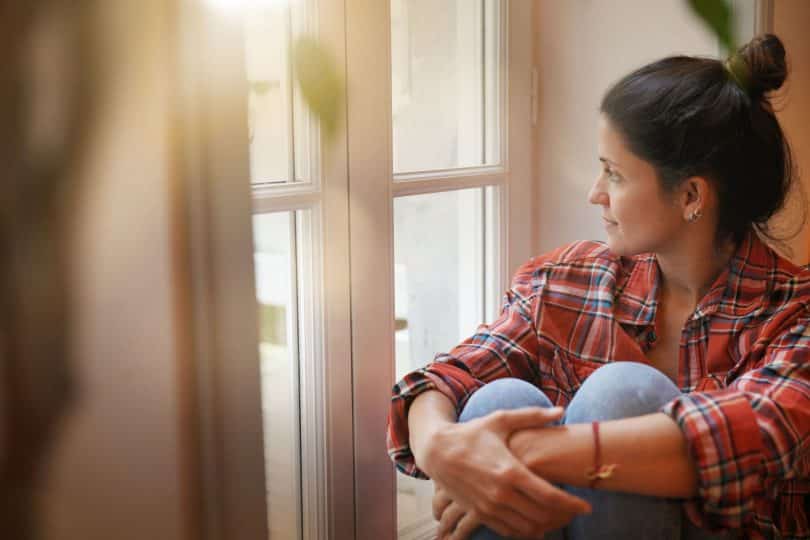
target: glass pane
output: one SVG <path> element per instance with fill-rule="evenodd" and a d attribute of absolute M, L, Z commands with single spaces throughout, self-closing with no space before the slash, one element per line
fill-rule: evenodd
<path fill-rule="evenodd" d="M 256 283 L 260 328 L 260 351 L 266 478 L 270 539 L 297 539 L 301 537 L 300 429 L 297 331 L 295 215 L 292 211 L 254 215 L 254 228 Z"/>
<path fill-rule="evenodd" d="M 269 2 L 251 2 L 246 6 L 244 23 L 246 66 L 248 85 L 248 119 L 249 125 L 251 182 L 255 184 L 281 183 L 310 180 L 311 119 L 304 106 L 297 88 L 289 60 L 289 51 L 292 40 L 305 33 L 308 19 L 305 0 L 280 0 Z"/>
<path fill-rule="evenodd" d="M 399 173 L 498 164 L 500 160 L 500 42 L 501 44 L 499 0 L 391 0 L 392 107 L 394 172 Z"/>
<path fill-rule="evenodd" d="M 478 188 L 458 191 L 401 197 L 394 201 L 395 237 L 395 333 L 396 375 L 398 380 L 406 373 L 431 361 L 436 353 L 446 351 L 474 332 L 480 323 L 490 316 L 489 304 L 486 300 L 490 272 L 497 258 L 492 247 L 495 227 L 488 207 L 494 199 L 488 192 L 494 188 Z M 417 538 L 433 525 L 431 513 L 432 483 L 397 474 L 398 502 L 398 529 L 400 538 Z"/>

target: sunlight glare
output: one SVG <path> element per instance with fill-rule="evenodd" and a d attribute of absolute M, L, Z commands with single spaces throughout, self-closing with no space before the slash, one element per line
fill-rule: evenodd
<path fill-rule="evenodd" d="M 205 0 L 206 4 L 217 11 L 227 13 L 237 13 L 247 9 L 264 8 L 273 8 L 286 6 L 290 0 Z"/>

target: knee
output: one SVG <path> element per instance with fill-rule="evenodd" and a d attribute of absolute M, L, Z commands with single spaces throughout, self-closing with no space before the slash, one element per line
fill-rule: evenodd
<path fill-rule="evenodd" d="M 523 408 L 528 407 L 551 407 L 552 403 L 541 391 L 531 384 L 523 380 L 512 378 L 506 378 L 497 380 L 487 384 L 476 391 L 468 400 L 463 409 L 459 418 L 460 423 L 485 416 L 498 410 Z"/>
<path fill-rule="evenodd" d="M 649 365 L 632 362 L 614 362 L 597 369 L 584 382 L 572 400 L 566 412 L 566 423 L 573 423 L 616 419 L 637 416 L 654 412 L 681 393 L 675 385 L 666 375 Z"/>

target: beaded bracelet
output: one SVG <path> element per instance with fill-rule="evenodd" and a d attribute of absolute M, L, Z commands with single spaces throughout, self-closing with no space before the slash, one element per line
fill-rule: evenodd
<path fill-rule="evenodd" d="M 590 481 L 589 488 L 594 489 L 598 481 L 610 478 L 615 470 L 618 466 L 617 464 L 601 464 L 601 453 L 599 431 L 599 424 L 598 420 L 591 423 L 594 436 L 595 450 L 594 463 L 594 467 L 585 472 L 585 477 Z"/>

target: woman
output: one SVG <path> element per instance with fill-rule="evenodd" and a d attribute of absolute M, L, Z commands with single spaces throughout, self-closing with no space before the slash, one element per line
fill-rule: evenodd
<path fill-rule="evenodd" d="M 765 34 L 743 47 L 728 62 L 679 56 L 642 67 L 616 83 L 602 99 L 598 154 L 603 167 L 588 200 L 602 209 L 608 243 L 580 242 L 532 259 L 517 271 L 499 318 L 425 368 L 409 374 L 394 387 L 389 422 L 389 453 L 402 473 L 433 478 L 438 489 L 433 503 L 442 538 L 478 538 L 560 536 L 564 526 L 567 538 L 810 538 L 805 502 L 810 494 L 808 443 L 810 419 L 810 273 L 781 258 L 761 241 L 768 219 L 783 206 L 793 178 L 789 149 L 769 102 L 768 93 L 779 88 L 786 77 L 785 51 L 778 37 Z"/>

